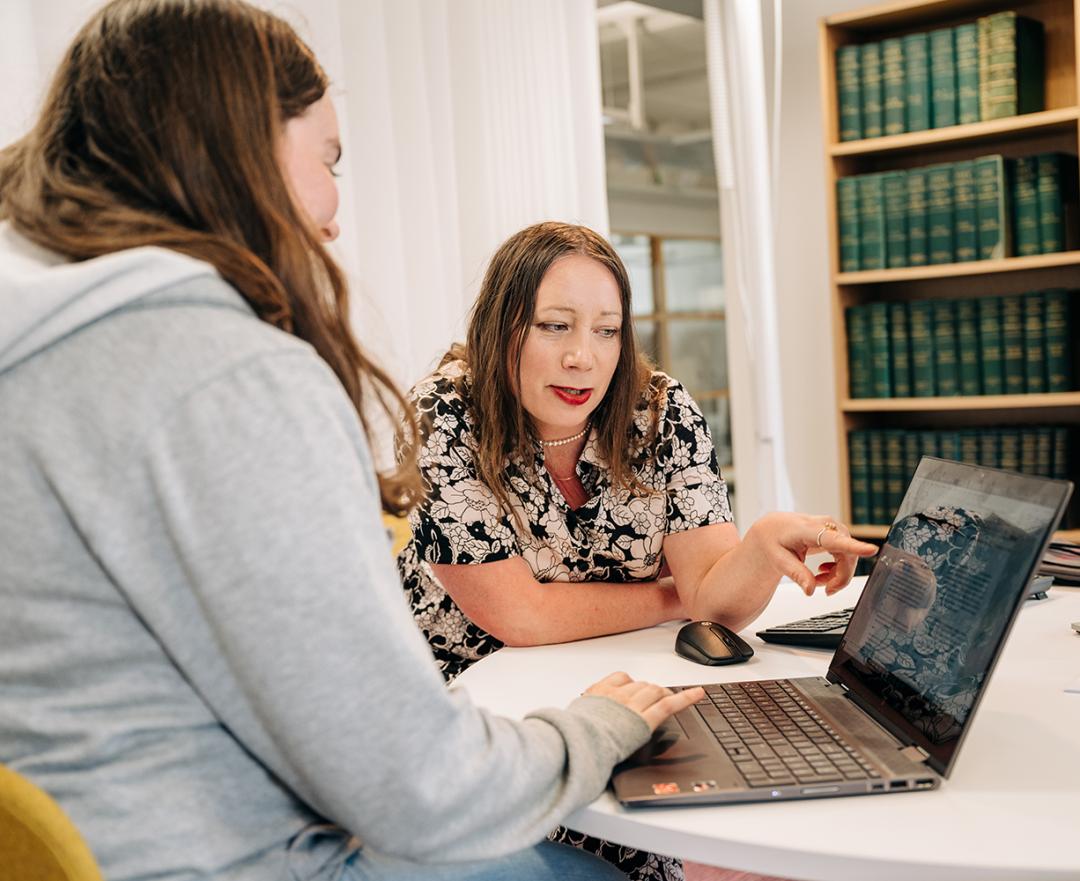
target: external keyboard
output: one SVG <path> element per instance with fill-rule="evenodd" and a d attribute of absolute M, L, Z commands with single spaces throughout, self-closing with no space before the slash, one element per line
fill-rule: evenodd
<path fill-rule="evenodd" d="M 756 635 L 764 641 L 773 643 L 815 647 L 834 648 L 838 646 L 855 608 L 851 607 L 832 612 L 757 631 Z"/>

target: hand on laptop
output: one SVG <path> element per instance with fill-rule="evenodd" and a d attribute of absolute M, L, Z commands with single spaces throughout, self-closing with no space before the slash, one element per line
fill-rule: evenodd
<path fill-rule="evenodd" d="M 704 690 L 699 687 L 673 693 L 667 688 L 650 683 L 634 680 L 624 672 L 614 672 L 590 687 L 583 693 L 608 697 L 639 714 L 653 731 L 670 716 L 688 707 L 705 696 Z"/>

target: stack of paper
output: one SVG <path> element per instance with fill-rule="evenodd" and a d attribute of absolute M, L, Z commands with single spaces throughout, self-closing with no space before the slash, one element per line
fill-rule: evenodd
<path fill-rule="evenodd" d="M 1056 584 L 1080 586 L 1080 545 L 1074 543 L 1061 541 L 1052 541 L 1036 573 L 1040 575 L 1052 575 Z"/>

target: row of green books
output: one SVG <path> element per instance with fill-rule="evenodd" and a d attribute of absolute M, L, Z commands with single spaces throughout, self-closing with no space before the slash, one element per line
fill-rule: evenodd
<path fill-rule="evenodd" d="M 849 307 L 845 312 L 849 368 L 849 390 L 852 398 L 921 397 L 1061 392 L 1073 389 L 1075 351 L 1072 338 L 1079 292 L 1053 289 L 1017 295 L 951 300 L 920 300 L 908 302 L 876 302 Z"/>
<path fill-rule="evenodd" d="M 1071 430 L 1063 425 L 1033 427 L 983 428 L 948 430 L 869 429 L 852 431 L 848 436 L 852 518 L 855 524 L 888 524 L 893 520 L 911 477 L 921 457 L 926 455 L 1047 477 L 1067 478 L 1071 472 L 1072 446 Z"/>
<path fill-rule="evenodd" d="M 1007 11 L 979 18 L 975 22 L 872 42 L 842 46 L 836 52 L 840 139 L 847 141 L 1002 118 L 1044 109 L 1043 23 Z"/>
<path fill-rule="evenodd" d="M 836 181 L 841 272 L 849 272 L 1025 256 L 1066 250 L 1066 214 L 1075 204 L 1077 157 L 1059 153 L 1045 153 L 1017 159 L 994 155 L 924 167 L 843 177 Z"/>

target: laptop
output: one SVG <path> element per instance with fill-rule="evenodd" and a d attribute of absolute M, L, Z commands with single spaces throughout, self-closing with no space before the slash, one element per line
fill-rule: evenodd
<path fill-rule="evenodd" d="M 706 698 L 662 724 L 648 744 L 616 768 L 611 778 L 615 795 L 625 806 L 730 803 L 931 790 L 949 775 L 1036 568 L 1071 496 L 1072 483 L 926 457 L 922 458 L 825 676 L 706 685 Z"/>

